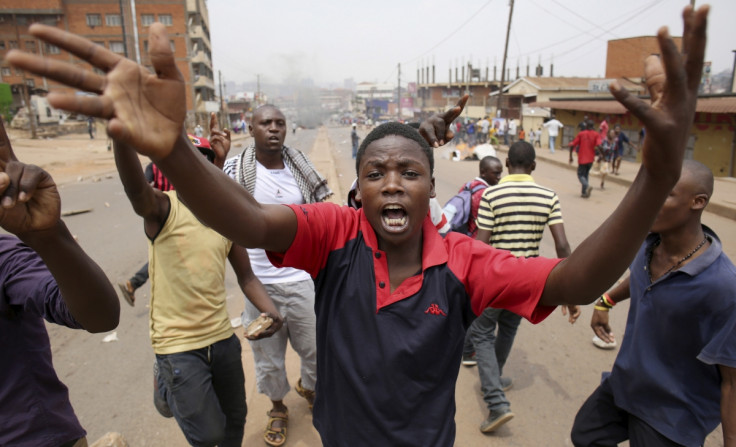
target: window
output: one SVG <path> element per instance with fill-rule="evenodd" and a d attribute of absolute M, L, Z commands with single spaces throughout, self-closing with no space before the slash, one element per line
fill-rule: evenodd
<path fill-rule="evenodd" d="M 153 14 L 142 14 L 141 16 L 141 20 L 142 26 L 149 26 L 155 22 L 155 18 Z"/>
<path fill-rule="evenodd" d="M 19 48 L 18 43 L 18 41 L 10 40 L 9 43 L 9 49 L 17 49 Z"/>
<path fill-rule="evenodd" d="M 23 70 L 19 68 L 16 68 L 15 70 L 15 74 L 18 76 L 22 76 L 23 74 Z"/>
<path fill-rule="evenodd" d="M 4 67 L 0 68 L 0 74 L 2 74 L 2 76 L 11 76 L 11 68 L 9 67 Z"/>
<path fill-rule="evenodd" d="M 24 26 L 28 24 L 28 17 L 24 16 L 17 16 L 16 21 L 17 21 L 17 25 L 22 26 Z"/>
<path fill-rule="evenodd" d="M 170 40 L 170 48 L 172 52 L 175 52 L 175 44 L 173 40 Z"/>
<path fill-rule="evenodd" d="M 87 14 L 86 17 L 86 24 L 91 27 L 100 26 L 102 25 L 101 15 L 99 14 Z"/>
<path fill-rule="evenodd" d="M 122 26 L 122 18 L 120 14 L 107 14 L 105 15 L 106 25 L 109 26 Z"/>
<path fill-rule="evenodd" d="M 0 50 L 6 50 L 6 45 L 4 40 L 0 40 Z"/>
<path fill-rule="evenodd" d="M 122 41 L 110 41 L 109 43 L 110 47 L 110 51 L 114 52 L 115 53 L 123 54 L 125 51 L 124 45 Z"/>
<path fill-rule="evenodd" d="M 60 50 L 57 46 L 50 44 L 45 43 L 44 46 L 44 50 L 46 54 L 60 54 Z"/>
<path fill-rule="evenodd" d="M 25 79 L 25 84 L 30 87 L 35 87 L 35 81 L 32 79 Z"/>
<path fill-rule="evenodd" d="M 37 50 L 35 41 L 25 41 L 25 48 L 27 52 L 36 53 Z"/>
<path fill-rule="evenodd" d="M 171 14 L 159 14 L 158 17 L 159 22 L 167 26 L 172 26 L 173 23 Z"/>
<path fill-rule="evenodd" d="M 146 40 L 144 40 L 144 52 L 147 53 L 148 53 L 149 47 L 148 41 Z"/>

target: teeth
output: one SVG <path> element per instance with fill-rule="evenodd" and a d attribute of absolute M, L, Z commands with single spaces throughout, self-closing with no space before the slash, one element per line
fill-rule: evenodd
<path fill-rule="evenodd" d="M 397 205 L 388 205 L 383 209 L 404 209 L 401 206 Z"/>
<path fill-rule="evenodd" d="M 406 217 L 399 218 L 395 218 L 391 219 L 391 218 L 384 217 L 383 219 L 386 224 L 390 226 L 402 226 L 406 224 Z"/>

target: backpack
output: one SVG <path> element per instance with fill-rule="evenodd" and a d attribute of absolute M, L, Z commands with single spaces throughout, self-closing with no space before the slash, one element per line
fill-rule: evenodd
<path fill-rule="evenodd" d="M 478 181 L 474 187 L 471 185 L 476 182 L 475 180 L 465 184 L 462 190 L 457 194 L 447 201 L 443 209 L 446 215 L 451 216 L 450 223 L 451 231 L 460 232 L 469 235 L 468 227 L 468 223 L 471 217 L 471 209 L 472 197 L 475 193 L 488 187 L 486 184 Z"/>

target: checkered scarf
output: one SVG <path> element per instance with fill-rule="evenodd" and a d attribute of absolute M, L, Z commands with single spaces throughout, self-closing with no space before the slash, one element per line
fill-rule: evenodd
<path fill-rule="evenodd" d="M 317 171 L 310 161 L 301 151 L 283 145 L 282 152 L 284 163 L 292 173 L 306 203 L 322 202 L 333 194 L 326 181 Z M 256 179 L 255 145 L 251 143 L 242 153 L 228 161 L 223 168 L 225 172 L 246 188 L 249 193 L 254 194 Z"/>

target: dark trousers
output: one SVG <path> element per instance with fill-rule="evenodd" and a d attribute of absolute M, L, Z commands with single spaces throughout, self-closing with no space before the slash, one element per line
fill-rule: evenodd
<path fill-rule="evenodd" d="M 587 189 L 589 185 L 589 173 L 592 167 L 592 163 L 585 164 L 579 164 L 577 171 L 578 178 L 582 186 L 582 194 L 585 194 Z"/>
<path fill-rule="evenodd" d="M 147 262 L 135 273 L 133 277 L 130 278 L 130 282 L 134 290 L 140 288 L 149 278 L 149 263 Z"/>
<path fill-rule="evenodd" d="M 166 355 L 155 355 L 159 368 L 158 384 L 160 393 L 166 400 L 176 420 L 189 443 L 194 446 L 242 446 L 245 421 L 247 410 L 245 398 L 244 377 L 241 358 L 241 344 L 235 334 L 228 338 L 201 349 Z"/>
<path fill-rule="evenodd" d="M 616 447 L 619 443 L 628 439 L 631 447 L 681 447 L 681 445 L 670 440 L 662 435 L 644 421 L 619 408 L 615 405 L 611 389 L 605 379 L 583 405 L 576 416 L 572 430 L 571 437 L 574 446 L 579 447 L 597 446 L 602 447 Z"/>

